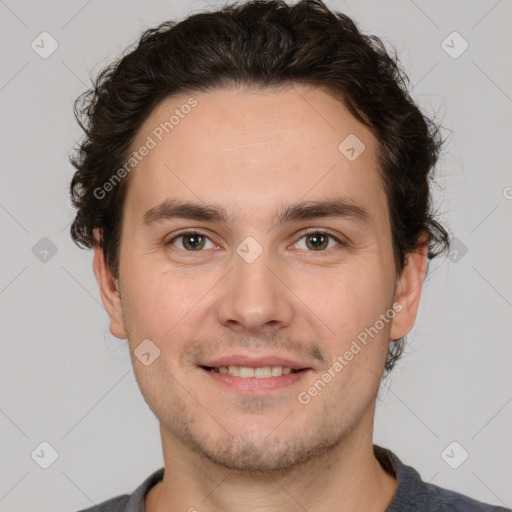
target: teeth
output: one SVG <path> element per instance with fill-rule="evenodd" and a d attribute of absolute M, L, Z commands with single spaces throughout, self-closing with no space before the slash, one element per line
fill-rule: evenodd
<path fill-rule="evenodd" d="M 239 366 L 230 366 L 228 367 L 224 367 L 212 368 L 213 371 L 223 374 L 228 374 L 236 377 L 245 378 L 255 377 L 258 378 L 267 378 L 276 377 L 289 374 L 295 371 L 288 367 L 272 366 L 267 366 L 255 368 Z"/>
<path fill-rule="evenodd" d="M 237 377 L 238 376 L 242 378 L 254 377 L 255 375 L 255 370 L 254 368 L 246 367 L 239 367 L 238 373 Z M 231 369 L 232 367 L 229 368 L 229 372 L 231 375 Z"/>
<path fill-rule="evenodd" d="M 283 368 L 281 367 L 272 367 L 271 370 L 271 375 L 274 376 L 281 376 L 283 373 Z"/>
<path fill-rule="evenodd" d="M 234 366 L 229 366 L 227 369 L 229 374 L 233 376 L 239 377 L 240 375 L 240 367 Z"/>
<path fill-rule="evenodd" d="M 256 368 L 254 372 L 254 376 L 258 378 L 268 378 L 272 377 L 272 370 L 270 366 L 266 366 L 264 367 Z"/>

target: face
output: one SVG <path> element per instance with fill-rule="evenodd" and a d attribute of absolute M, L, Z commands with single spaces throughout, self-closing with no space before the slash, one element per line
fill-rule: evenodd
<path fill-rule="evenodd" d="M 194 95 L 196 105 L 185 109 L 189 96 L 174 97 L 163 102 L 143 124 L 131 150 L 152 146 L 132 172 L 124 206 L 120 252 L 120 298 L 114 287 L 100 250 L 96 250 L 94 267 L 115 336 L 128 339 L 135 375 L 146 402 L 159 420 L 164 440 L 230 469 L 264 471 L 294 466 L 338 445 L 354 431 L 371 428 L 367 420 L 373 411 L 390 339 L 402 338 L 413 326 L 418 302 L 423 260 L 411 260 L 399 279 L 395 274 L 387 200 L 379 178 L 376 138 L 341 104 L 324 90 L 296 87 L 278 91 L 248 91 L 222 89 Z M 175 113 L 172 128 L 163 124 Z"/>

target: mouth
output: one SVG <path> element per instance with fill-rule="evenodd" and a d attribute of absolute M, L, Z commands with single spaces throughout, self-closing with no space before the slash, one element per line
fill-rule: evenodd
<path fill-rule="evenodd" d="M 306 368 L 300 369 L 294 369 L 290 367 L 276 366 L 266 366 L 254 367 L 230 365 L 228 366 L 222 366 L 216 367 L 204 366 L 200 367 L 208 371 L 216 373 L 244 379 L 248 378 L 269 379 L 297 373 L 307 370 Z"/>
<path fill-rule="evenodd" d="M 233 392 L 237 394 L 252 395 L 266 395 L 292 386 L 303 380 L 312 369 L 290 360 L 278 358 L 262 358 L 258 360 L 240 357 L 229 357 L 198 366 L 210 383 L 218 386 L 225 391 Z"/>

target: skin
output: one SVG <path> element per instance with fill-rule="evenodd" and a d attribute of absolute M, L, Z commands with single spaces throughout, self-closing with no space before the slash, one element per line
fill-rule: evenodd
<path fill-rule="evenodd" d="M 322 89 L 296 86 L 280 90 L 219 89 L 194 95 L 198 104 L 132 171 L 123 214 L 120 251 L 119 292 L 101 250 L 96 247 L 93 267 L 114 336 L 128 340 L 136 379 L 146 402 L 159 420 L 165 466 L 164 480 L 152 489 L 145 501 L 149 512 L 196 509 L 200 512 L 296 511 L 298 506 L 309 511 L 385 511 L 396 490 L 396 479 L 384 471 L 373 454 L 372 439 L 375 404 L 390 339 L 397 339 L 409 333 L 415 323 L 427 261 L 425 238 L 419 250 L 408 255 L 405 268 L 399 277 L 395 273 L 387 200 L 379 178 L 376 137 L 338 101 Z M 233 354 L 274 354 L 302 362 L 311 369 L 291 386 L 258 395 L 244 394 L 221 387 L 198 364 L 206 359 Z M 325 200 L 335 193 L 346 196 L 369 211 L 369 222 L 362 225 L 348 218 L 315 218 L 279 225 L 272 220 L 277 210 L 299 201 Z M 174 218 L 143 228 L 143 213 L 169 198 L 223 206 L 230 216 L 227 223 Z M 402 308 L 306 406 L 296 397 L 320 378 L 361 332 L 398 302 Z M 187 101 L 189 95 L 165 99 L 141 127 L 132 149 L 139 148 L 156 127 Z M 367 147 L 355 161 L 349 161 L 337 147 L 350 134 L 355 134 Z M 235 250 L 247 236 L 252 236 L 264 250 L 256 260 L 248 264 Z M 146 367 L 133 353 L 144 339 L 149 339 L 160 349 L 160 356 Z M 347 245 L 330 238 L 318 250 L 304 231 L 309 228 L 325 229 Z M 189 237 L 171 240 L 183 228 L 195 228 L 205 237 L 203 246 L 195 250 Z"/>

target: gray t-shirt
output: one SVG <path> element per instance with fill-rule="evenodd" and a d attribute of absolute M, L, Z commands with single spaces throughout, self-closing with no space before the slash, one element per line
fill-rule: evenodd
<path fill-rule="evenodd" d="M 397 478 L 398 486 L 391 503 L 385 512 L 511 512 L 512 509 L 482 503 L 462 494 L 439 487 L 433 484 L 423 482 L 418 472 L 413 468 L 403 464 L 392 451 L 373 444 L 375 456 L 384 470 Z M 160 468 L 152 474 L 130 495 L 125 494 L 106 501 L 93 507 L 78 512 L 144 512 L 144 504 L 145 498 L 150 489 L 163 478 L 164 468 Z"/>

